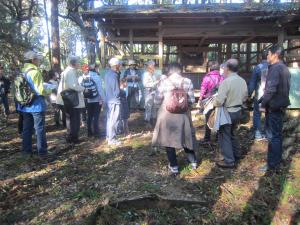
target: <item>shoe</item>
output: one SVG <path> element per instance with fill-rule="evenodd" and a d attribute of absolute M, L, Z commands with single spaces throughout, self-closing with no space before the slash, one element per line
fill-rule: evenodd
<path fill-rule="evenodd" d="M 216 162 L 216 165 L 222 168 L 234 168 L 235 166 L 235 164 L 233 163 L 227 163 L 223 160 L 224 161 L 220 161 Z"/>
<path fill-rule="evenodd" d="M 256 130 L 255 133 L 254 140 L 257 141 L 265 140 L 266 138 L 264 135 L 263 136 L 259 130 Z"/>
<path fill-rule="evenodd" d="M 170 165 L 169 163 L 168 167 L 171 173 L 171 175 L 176 176 L 179 174 L 179 170 L 178 166 L 172 166 L 174 167 L 170 166 Z"/>
<path fill-rule="evenodd" d="M 38 155 L 40 159 L 45 160 L 52 160 L 56 158 L 56 155 L 54 153 L 48 152 L 46 154 Z"/>
<path fill-rule="evenodd" d="M 190 163 L 191 166 L 193 170 L 196 170 L 198 166 L 197 163 Z"/>

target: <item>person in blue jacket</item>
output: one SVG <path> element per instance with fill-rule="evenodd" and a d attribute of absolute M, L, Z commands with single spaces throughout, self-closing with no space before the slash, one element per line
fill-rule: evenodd
<path fill-rule="evenodd" d="M 261 127 L 261 113 L 262 109 L 259 106 L 258 100 L 263 96 L 267 77 L 268 73 L 268 68 L 269 64 L 267 60 L 267 53 L 268 52 L 264 51 L 261 53 L 262 59 L 261 63 L 256 66 L 253 71 L 252 74 L 248 87 L 248 93 L 250 97 L 252 96 L 253 92 L 255 92 L 253 110 L 253 121 L 254 139 L 258 141 L 259 140 L 265 139 Z"/>

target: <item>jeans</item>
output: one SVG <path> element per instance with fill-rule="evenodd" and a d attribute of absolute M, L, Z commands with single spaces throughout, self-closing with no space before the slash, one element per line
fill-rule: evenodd
<path fill-rule="evenodd" d="M 87 106 L 87 111 L 88 115 L 87 119 L 88 135 L 89 136 L 93 136 L 91 135 L 98 136 L 100 135 L 99 126 L 99 119 L 101 108 L 101 104 L 100 106 L 99 102 L 94 102 L 92 103 L 88 103 Z"/>
<path fill-rule="evenodd" d="M 107 106 L 107 118 L 106 129 L 108 142 L 111 142 L 116 140 L 116 136 L 118 131 L 118 126 L 120 115 L 120 104 L 108 103 Z"/>
<path fill-rule="evenodd" d="M 79 108 L 65 108 L 66 121 L 67 133 L 67 142 L 74 142 L 78 141 L 78 135 L 80 127 L 80 115 L 81 109 Z"/>
<path fill-rule="evenodd" d="M 43 155 L 47 154 L 47 142 L 46 138 L 45 121 L 45 113 L 43 112 L 34 112 L 30 113 L 26 112 L 23 112 L 22 115 L 23 115 L 23 119 L 22 144 L 23 152 L 26 153 L 32 153 L 32 140 L 33 128 L 34 128 L 36 133 L 37 139 L 37 150 L 39 155 Z"/>
<path fill-rule="evenodd" d="M 254 132 L 258 130 L 258 131 L 262 132 L 261 127 L 261 113 L 259 109 L 259 104 L 257 100 L 255 98 L 254 102 L 253 107 L 254 105 L 253 110 L 253 126 Z"/>
<path fill-rule="evenodd" d="M 283 136 L 282 138 L 283 121 L 284 111 L 280 110 L 278 111 L 269 111 L 267 114 L 268 125 L 269 125 L 268 129 L 270 129 L 271 134 L 272 134 L 268 144 L 268 150 L 267 163 L 270 168 L 274 168 L 278 166 L 280 164 L 282 157 L 282 148 Z"/>
<path fill-rule="evenodd" d="M 235 162 L 239 157 L 240 159 L 240 152 L 238 139 L 235 134 L 241 115 L 241 111 L 237 111 L 239 112 L 229 112 L 230 117 L 232 122 L 232 124 L 228 124 L 221 126 L 218 135 L 218 140 L 221 151 L 222 154 L 226 163 L 229 164 L 235 163 Z"/>
<path fill-rule="evenodd" d="M 9 114 L 9 106 L 8 99 L 7 95 L 3 94 L 1 97 L 1 103 L 3 104 L 4 108 L 5 115 L 8 116 Z"/>
<path fill-rule="evenodd" d="M 167 156 L 171 167 L 176 167 L 178 166 L 177 159 L 176 155 L 175 148 L 170 147 L 166 147 Z M 184 150 L 185 152 L 189 162 L 192 163 L 197 163 L 195 152 L 192 150 L 190 150 L 186 148 L 184 148 Z"/>

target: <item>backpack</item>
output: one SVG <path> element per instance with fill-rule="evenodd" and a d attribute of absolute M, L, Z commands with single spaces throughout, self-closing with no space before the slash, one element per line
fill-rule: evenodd
<path fill-rule="evenodd" d="M 33 102 L 36 96 L 37 96 L 35 91 L 34 89 L 29 83 L 27 79 L 27 74 L 34 69 L 30 69 L 24 73 L 20 73 L 19 76 L 18 74 L 14 81 L 15 92 L 15 96 L 14 97 L 17 103 L 18 103 L 22 106 L 20 107 L 29 106 L 33 103 Z"/>
<path fill-rule="evenodd" d="M 169 99 L 167 101 L 166 106 L 166 110 L 170 112 L 171 113 L 178 114 L 182 114 L 188 111 L 188 98 L 187 94 L 183 88 L 183 84 L 184 78 L 181 83 L 180 87 L 177 87 L 171 82 L 174 88 L 171 90 L 171 94 Z"/>
<path fill-rule="evenodd" d="M 82 82 L 82 85 L 85 89 L 83 93 L 84 97 L 84 98 L 88 99 L 92 99 L 98 96 L 99 95 L 95 81 L 89 77 L 90 78 L 84 78 Z"/>

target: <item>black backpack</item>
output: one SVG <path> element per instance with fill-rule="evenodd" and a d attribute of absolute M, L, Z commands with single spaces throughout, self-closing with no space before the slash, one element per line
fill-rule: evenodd
<path fill-rule="evenodd" d="M 98 96 L 99 95 L 95 81 L 89 77 L 90 78 L 84 78 L 82 82 L 82 85 L 85 89 L 83 93 L 84 97 L 84 98 L 88 99 L 92 99 Z"/>
<path fill-rule="evenodd" d="M 14 97 L 17 103 L 18 103 L 22 106 L 20 107 L 26 106 L 30 106 L 33 102 L 36 96 L 37 96 L 35 90 L 31 86 L 28 81 L 27 78 L 27 74 L 34 69 L 29 69 L 29 70 L 23 73 L 18 74 L 14 81 L 15 92 L 15 96 Z"/>

